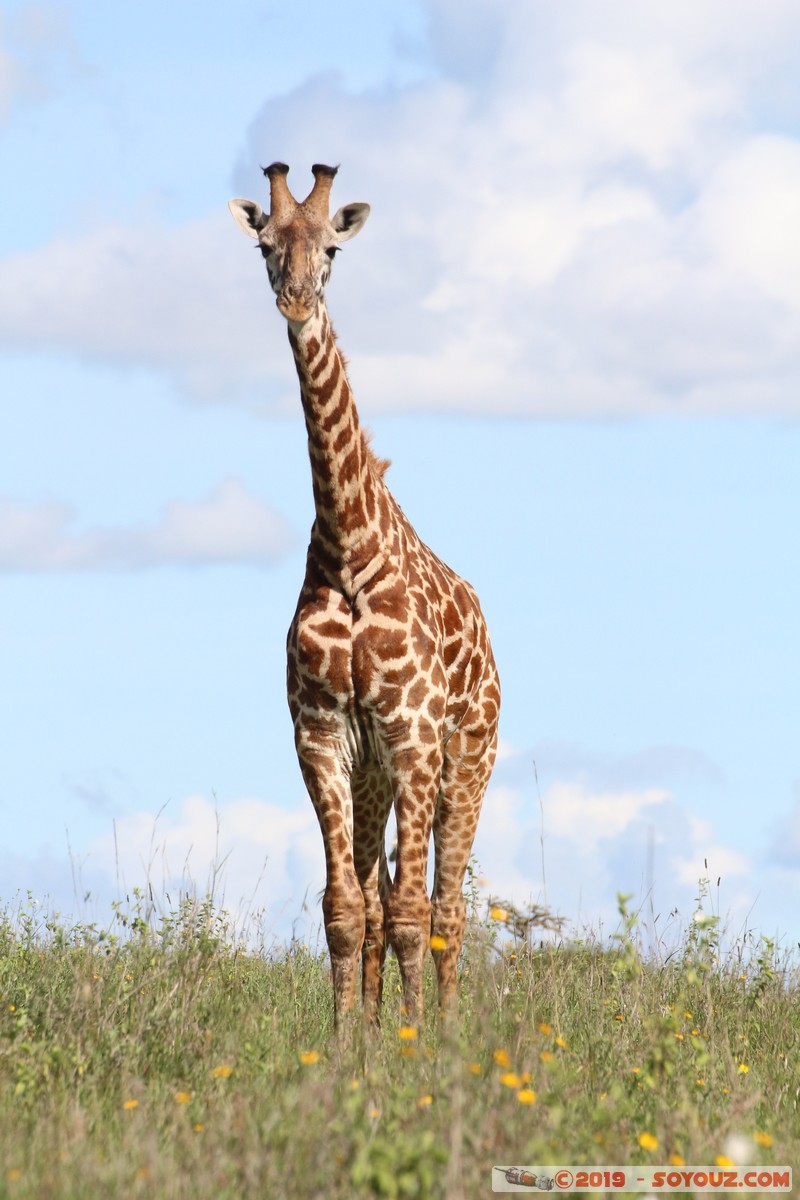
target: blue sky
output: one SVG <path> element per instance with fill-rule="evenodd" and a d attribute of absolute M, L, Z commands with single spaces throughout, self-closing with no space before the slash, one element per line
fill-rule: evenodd
<path fill-rule="evenodd" d="M 66 913 L 102 919 L 113 897 L 149 879 L 156 891 L 206 885 L 212 862 L 226 859 L 215 885 L 230 909 L 261 911 L 268 934 L 314 930 L 324 872 L 319 835 L 295 762 L 283 684 L 285 631 L 294 608 L 312 515 L 310 479 L 292 358 L 262 270 L 226 211 L 229 195 L 266 198 L 259 164 L 283 158 L 301 191 L 314 161 L 341 162 L 334 198 L 372 203 L 369 225 L 338 259 L 328 296 L 364 421 L 392 465 L 388 482 L 424 540 L 479 588 L 503 680 L 502 746 L 475 847 L 487 894 L 547 903 L 581 929 L 613 926 L 616 891 L 632 892 L 664 938 L 692 916 L 701 875 L 732 935 L 745 929 L 800 940 L 800 564 L 800 11 L 788 0 L 761 7 L 710 0 L 644 7 L 630 0 L 413 2 L 303 6 L 303 30 L 291 5 L 137 5 L 120 15 L 103 5 L 5 2 L 0 23 L 0 135 L 5 182 L 0 230 L 0 573 L 1 901 L 30 892 Z"/>

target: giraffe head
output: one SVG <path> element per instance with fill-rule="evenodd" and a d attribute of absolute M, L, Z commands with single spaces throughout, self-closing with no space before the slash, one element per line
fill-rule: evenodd
<path fill-rule="evenodd" d="M 371 207 L 364 203 L 350 203 L 329 217 L 329 193 L 338 168 L 317 164 L 312 167 L 314 186 L 304 201 L 298 203 L 289 191 L 286 179 L 289 169 L 284 163 L 274 163 L 263 170 L 270 183 L 270 212 L 266 215 L 258 203 L 244 199 L 229 200 L 230 211 L 242 230 L 258 241 L 258 247 L 264 259 L 279 310 L 289 322 L 301 324 L 312 316 L 323 296 L 330 274 L 332 261 L 341 243 L 354 236 L 364 225 Z"/>

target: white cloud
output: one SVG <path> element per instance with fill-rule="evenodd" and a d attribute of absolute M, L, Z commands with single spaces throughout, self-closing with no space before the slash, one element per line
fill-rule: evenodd
<path fill-rule="evenodd" d="M 242 238 L 227 215 L 218 215 L 177 228 L 105 226 L 71 240 L 63 236 L 35 250 L 10 256 L 0 263 L 0 342 L 15 349 L 42 349 L 165 372 L 197 400 L 233 399 L 288 389 L 294 373 L 284 331 L 274 309 L 274 298 L 261 286 L 263 270 L 242 251 Z M 279 332 L 282 354 L 276 356 Z M 265 332 L 269 321 L 273 343 Z"/>
<path fill-rule="evenodd" d="M 673 849 L 670 862 L 676 880 L 687 885 L 696 885 L 701 878 L 712 880 L 725 878 L 726 882 L 739 877 L 748 877 L 752 868 L 750 861 L 745 855 L 718 842 L 711 822 L 691 815 L 689 819 L 690 834 L 688 845 L 679 850 Z"/>
<path fill-rule="evenodd" d="M 566 918 L 568 934 L 585 931 L 605 938 L 618 927 L 617 893 L 632 894 L 631 911 L 640 910 L 642 923 L 664 948 L 679 942 L 696 910 L 699 880 L 709 880 L 706 911 L 717 913 L 728 936 L 735 938 L 752 928 L 782 938 L 799 936 L 787 897 L 800 896 L 800 872 L 787 863 L 762 869 L 755 859 L 727 844 L 710 822 L 687 811 L 674 795 L 652 788 L 611 792 L 562 780 L 542 792 L 544 825 L 527 789 L 511 787 L 498 780 L 489 787 L 474 849 L 486 893 L 524 907 L 531 900 Z M 5 856 L 3 900 L 45 879 L 50 900 L 64 912 L 90 913 L 102 924 L 109 919 L 109 900 L 149 884 L 158 906 L 170 907 L 182 893 L 214 895 L 215 903 L 230 913 L 240 931 L 249 923 L 250 936 L 318 938 L 322 921 L 319 899 L 326 879 L 322 840 L 312 805 L 302 796 L 292 809 L 252 797 L 218 804 L 196 793 L 156 814 L 135 809 L 116 817 L 113 828 L 82 846 L 70 867 L 47 850 L 29 862 Z"/>
<path fill-rule="evenodd" d="M 699 880 L 711 880 L 714 906 L 720 904 L 723 923 L 735 934 L 754 905 L 760 889 L 753 861 L 734 847 L 727 846 L 708 821 L 700 820 L 685 809 L 673 792 L 653 786 L 612 791 L 589 782 L 560 779 L 543 789 L 540 808 L 532 803 L 529 788 L 507 786 L 499 779 L 489 787 L 474 848 L 488 892 L 522 906 L 530 902 L 543 904 L 567 919 L 569 928 L 607 935 L 618 925 L 616 894 L 632 894 L 632 908 L 643 908 L 643 918 L 655 914 L 657 929 L 663 932 L 676 909 L 679 914 L 677 936 L 695 911 Z M 774 914 L 776 897 L 768 894 L 761 910 Z"/>
<path fill-rule="evenodd" d="M 135 528 L 110 528 L 73 532 L 70 528 L 76 518 L 72 508 L 54 501 L 26 504 L 0 499 L 0 571 L 68 571 L 130 569 L 169 565 L 191 566 L 234 563 L 262 566 L 277 561 L 290 546 L 293 538 L 284 520 L 247 492 L 237 479 L 227 479 L 200 502 L 171 501 L 154 524 Z"/>
<path fill-rule="evenodd" d="M 156 815 L 139 810 L 117 819 L 114 831 L 92 840 L 86 848 L 85 866 L 96 875 L 101 872 L 127 890 L 150 883 L 159 897 L 165 893 L 175 899 L 181 889 L 193 888 L 200 897 L 213 891 L 216 903 L 239 921 L 263 911 L 267 934 L 286 939 L 294 926 L 303 934 L 322 923 L 318 895 L 325 883 L 324 855 L 318 824 L 310 801 L 291 810 L 257 799 L 238 799 L 218 807 L 202 794 L 186 797 L 176 811 L 168 807 Z"/>
<path fill-rule="evenodd" d="M 598 841 L 615 838 L 622 834 L 636 818 L 641 818 L 650 809 L 668 800 L 670 793 L 657 789 L 608 793 L 592 792 L 587 786 L 579 783 L 561 782 L 549 789 L 545 799 L 546 830 L 557 837 L 569 837 L 574 840 L 578 849 L 587 853 L 595 853 Z"/>
<path fill-rule="evenodd" d="M 313 160 L 342 161 L 337 196 L 373 201 L 371 224 L 338 265 L 330 296 L 360 400 L 367 411 L 413 407 L 556 415 L 607 415 L 648 411 L 796 413 L 800 402 L 800 240 L 800 138 L 790 135 L 800 30 L 800 10 L 787 0 L 771 0 L 768 16 L 744 3 L 696 0 L 656 6 L 621 0 L 558 6 L 429 0 L 431 69 L 424 81 L 353 96 L 333 76 L 309 80 L 288 96 L 271 100 L 252 124 L 236 190 L 266 197 L 257 164 L 274 155 L 293 162 L 292 183 L 303 192 Z M 5 344 L 90 356 L 164 371 L 195 398 L 284 404 L 297 393 L 290 356 L 263 269 L 220 205 L 220 212 L 181 228 L 107 226 L 71 240 L 64 237 L 0 263 L 0 327 Z"/>
<path fill-rule="evenodd" d="M 695 912 L 699 880 L 710 879 L 709 907 L 718 912 L 729 933 L 738 934 L 746 920 L 757 926 L 765 919 L 785 934 L 787 922 L 780 917 L 786 882 L 775 888 L 771 881 L 782 873 L 763 874 L 750 856 L 727 844 L 710 822 L 688 811 L 672 792 L 656 787 L 609 789 L 561 778 L 543 789 L 541 811 L 527 787 L 508 786 L 503 780 L 509 757 L 486 796 L 474 850 L 487 891 L 521 906 L 533 900 L 567 918 L 569 929 L 606 936 L 617 927 L 617 892 L 633 894 L 632 906 L 656 915 L 656 928 L 662 932 L 678 909 L 677 937 Z M 218 806 L 198 794 L 156 816 L 140 811 L 116 819 L 116 832 L 91 841 L 84 856 L 86 869 L 112 879 L 118 868 L 127 889 L 148 879 L 156 890 L 172 893 L 188 878 L 201 893 L 213 883 L 231 912 L 265 911 L 270 929 L 283 938 L 294 928 L 301 936 L 320 927 L 319 895 L 326 881 L 321 837 L 311 803 L 301 797 L 291 810 L 257 799 L 242 799 Z M 796 891 L 798 872 L 784 872 Z M 214 864 L 224 864 L 215 879 Z"/>
<path fill-rule="evenodd" d="M 362 401 L 369 406 L 479 409 L 534 414 L 610 414 L 643 411 L 796 410 L 800 358 L 794 333 L 800 314 L 792 252 L 785 261 L 771 246 L 795 245 L 797 223 L 792 221 L 793 155 L 800 143 L 784 135 L 782 152 L 758 153 L 756 92 L 787 56 L 787 40 L 800 23 L 793 7 L 778 3 L 760 23 L 744 5 L 729 6 L 681 3 L 662 8 L 624 3 L 546 7 L 517 3 L 497 7 L 432 3 L 436 60 L 445 77 L 355 103 L 330 78 L 312 81 L 286 101 L 269 103 L 249 133 L 251 164 L 270 152 L 276 128 L 291 151 L 299 187 L 325 145 L 344 163 L 338 184 L 343 199 L 368 198 L 375 204 L 371 226 L 338 269 L 350 275 L 333 302 Z M 742 247 L 718 232 L 735 226 L 755 189 L 774 240 L 751 234 L 752 251 L 742 271 Z M 751 154 L 758 158 L 757 182 L 748 182 L 747 165 Z"/>
<path fill-rule="evenodd" d="M 783 135 L 752 137 L 726 160 L 710 177 L 693 213 L 696 238 L 733 274 L 739 275 L 751 286 L 795 314 L 800 310 L 800 141 Z"/>

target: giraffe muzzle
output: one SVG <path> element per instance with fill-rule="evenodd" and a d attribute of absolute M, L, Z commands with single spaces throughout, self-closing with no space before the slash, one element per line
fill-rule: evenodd
<path fill-rule="evenodd" d="M 317 296 L 311 289 L 307 289 L 302 286 L 284 285 L 277 297 L 276 303 L 279 310 L 286 319 L 293 322 L 304 322 L 312 316 L 316 308 L 317 302 Z"/>

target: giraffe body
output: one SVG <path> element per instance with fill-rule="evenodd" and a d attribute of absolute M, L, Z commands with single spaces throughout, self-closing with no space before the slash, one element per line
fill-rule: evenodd
<path fill-rule="evenodd" d="M 365 1013 L 378 1020 L 383 960 L 388 942 L 398 956 L 410 1020 L 421 1016 L 423 956 L 433 936 L 441 1002 L 452 999 L 465 923 L 463 884 L 482 801 L 495 758 L 500 697 L 498 679 L 486 625 L 475 592 L 421 541 L 383 481 L 387 464 L 374 456 L 364 434 L 324 302 L 324 289 L 337 243 L 358 231 L 369 211 L 366 205 L 349 205 L 329 220 L 326 201 L 334 171 L 315 166 L 315 189 L 302 205 L 293 200 L 284 181 L 287 168 L 275 163 L 270 169 L 271 211 L 267 218 L 252 201 L 231 201 L 232 213 L 246 232 L 259 239 L 280 310 L 287 316 L 307 429 L 316 514 L 309 545 L 304 582 L 287 639 L 287 687 L 300 767 L 320 824 L 327 859 L 323 913 L 332 966 L 336 1019 L 353 1006 L 360 955 Z M 391 880 L 385 852 L 385 827 L 393 805 L 397 823 L 397 864 Z M 427 862 L 431 834 L 435 842 L 433 896 L 427 895 Z"/>

